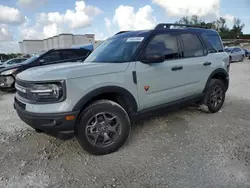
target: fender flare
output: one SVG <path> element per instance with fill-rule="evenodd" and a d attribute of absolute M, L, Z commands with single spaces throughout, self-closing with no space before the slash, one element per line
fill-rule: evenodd
<path fill-rule="evenodd" d="M 205 92 L 208 87 L 211 80 L 216 74 L 221 75 L 224 77 L 225 77 L 226 83 L 226 90 L 228 89 L 229 85 L 229 76 L 228 72 L 224 69 L 223 68 L 219 68 L 215 70 L 210 74 L 210 75 L 207 81 L 203 92 Z"/>
<path fill-rule="evenodd" d="M 120 95 L 120 96 L 124 96 L 128 102 L 131 108 L 130 110 L 133 112 L 137 112 L 138 108 L 138 105 L 133 95 L 127 90 L 121 87 L 117 86 L 105 86 L 97 89 L 92 90 L 92 91 L 85 95 L 77 102 L 73 108 L 73 111 L 78 111 L 82 110 L 83 107 L 90 101 L 96 97 L 103 94 L 110 93 L 116 93 Z"/>

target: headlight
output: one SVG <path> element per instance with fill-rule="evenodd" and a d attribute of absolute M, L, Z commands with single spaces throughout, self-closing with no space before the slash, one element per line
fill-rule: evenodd
<path fill-rule="evenodd" d="M 1 72 L 0 76 L 1 75 L 10 75 L 14 73 L 17 69 L 16 67 L 15 69 L 11 69 L 6 71 Z"/>
<path fill-rule="evenodd" d="M 32 94 L 35 100 L 39 102 L 56 102 L 61 100 L 63 96 L 63 88 L 61 83 L 53 83 L 49 84 L 34 84 L 31 89 L 30 91 Z"/>

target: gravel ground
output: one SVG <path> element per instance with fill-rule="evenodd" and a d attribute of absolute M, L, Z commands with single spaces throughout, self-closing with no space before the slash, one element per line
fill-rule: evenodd
<path fill-rule="evenodd" d="M 161 116 L 138 122 L 134 125 L 131 137 L 124 147 L 117 152 L 104 156 L 92 156 L 81 149 L 75 140 L 67 141 L 61 141 L 43 134 L 38 134 L 19 120 L 12 106 L 13 100 L 13 94 L 0 93 L 0 187 L 18 188 L 35 187 L 41 188 L 46 187 L 99 187 L 124 187 L 133 188 L 141 187 L 145 188 L 164 187 L 178 188 L 193 187 L 201 188 L 238 187 L 242 188 L 250 187 L 250 113 L 250 61 L 246 59 L 244 63 L 235 63 L 231 65 L 231 81 L 224 107 L 219 113 L 211 114 L 193 107 L 187 108 Z"/>

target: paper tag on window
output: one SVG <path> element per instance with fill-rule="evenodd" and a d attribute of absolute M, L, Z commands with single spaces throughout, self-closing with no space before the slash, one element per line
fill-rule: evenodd
<path fill-rule="evenodd" d="M 142 42 L 144 38 L 145 37 L 132 37 L 130 38 L 129 38 L 125 41 L 128 42 Z"/>

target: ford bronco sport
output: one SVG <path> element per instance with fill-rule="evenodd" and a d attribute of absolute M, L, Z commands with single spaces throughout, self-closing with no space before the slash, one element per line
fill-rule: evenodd
<path fill-rule="evenodd" d="M 125 142 L 129 135 L 131 127 L 131 121 L 140 114 L 156 109 L 194 102 L 206 105 L 211 113 L 217 112 L 221 109 L 229 83 L 229 56 L 223 50 L 223 46 L 220 37 L 216 31 L 187 25 L 167 24 L 159 24 L 152 30 L 120 32 L 105 41 L 82 63 L 66 63 L 29 69 L 17 75 L 16 92 L 14 105 L 19 116 L 22 120 L 39 132 L 43 132 L 61 139 L 69 139 L 76 136 L 81 146 L 90 153 L 98 155 L 107 154 L 118 150 Z"/>

